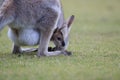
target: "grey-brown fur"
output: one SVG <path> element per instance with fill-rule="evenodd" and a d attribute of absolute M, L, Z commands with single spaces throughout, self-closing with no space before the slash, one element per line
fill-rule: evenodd
<path fill-rule="evenodd" d="M 48 45 L 55 29 L 58 27 L 62 27 L 62 26 L 64 22 L 64 18 L 62 10 L 60 1 L 58 0 L 4 0 L 0 9 L 0 31 L 5 25 L 9 25 L 10 30 L 15 34 L 15 36 L 19 37 L 20 33 L 19 35 L 20 30 L 34 29 L 36 32 L 40 34 L 40 38 L 41 38 L 37 44 L 39 45 L 38 51 L 37 55 L 39 56 L 46 55 L 44 56 L 49 56 L 58 55 L 63 53 L 66 54 L 66 52 L 64 51 L 58 51 L 48 52 Z M 19 45 L 14 42 L 13 54 L 14 53 L 22 51 L 20 49 L 20 47 L 22 45 Z"/>
<path fill-rule="evenodd" d="M 4 0 L 0 0 L 0 6 L 1 6 Z"/>

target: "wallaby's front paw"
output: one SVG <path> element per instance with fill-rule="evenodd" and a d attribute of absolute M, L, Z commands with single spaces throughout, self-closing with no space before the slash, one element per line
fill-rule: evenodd
<path fill-rule="evenodd" d="M 71 56 L 72 54 L 72 52 L 65 50 L 67 51 L 63 51 L 64 55 Z"/>

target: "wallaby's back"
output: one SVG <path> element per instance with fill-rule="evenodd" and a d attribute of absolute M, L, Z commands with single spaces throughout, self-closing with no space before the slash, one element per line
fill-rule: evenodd
<path fill-rule="evenodd" d="M 2 4 L 4 0 L 0 0 L 0 8 Z"/>
<path fill-rule="evenodd" d="M 13 23 L 18 26 L 22 26 L 23 27 L 31 25 L 36 25 L 37 22 L 41 21 L 45 21 L 44 17 L 45 16 L 50 14 L 50 11 L 55 11 L 55 9 L 58 10 L 56 9 L 61 7 L 60 6 L 59 0 L 5 0 L 2 6 L 2 9 L 1 9 L 6 16 L 12 16 L 14 19 Z M 42 20 L 43 18 L 44 20 Z M 47 19 L 46 20 L 47 22 Z"/>

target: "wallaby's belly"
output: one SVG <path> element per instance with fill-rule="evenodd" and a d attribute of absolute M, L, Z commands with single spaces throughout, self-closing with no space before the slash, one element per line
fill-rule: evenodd
<path fill-rule="evenodd" d="M 8 34 L 8 36 L 12 41 L 14 43 L 17 45 L 22 46 L 33 46 L 38 44 L 39 42 L 40 37 L 40 33 L 37 31 L 31 28 L 30 29 L 26 28 L 28 29 L 23 29 L 18 31 L 16 35 L 16 32 L 11 29 L 9 29 Z"/>

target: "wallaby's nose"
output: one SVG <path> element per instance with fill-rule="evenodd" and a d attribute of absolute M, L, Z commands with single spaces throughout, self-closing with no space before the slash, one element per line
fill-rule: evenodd
<path fill-rule="evenodd" d="M 66 42 L 62 41 L 62 45 L 64 48 L 65 44 L 65 43 Z"/>

